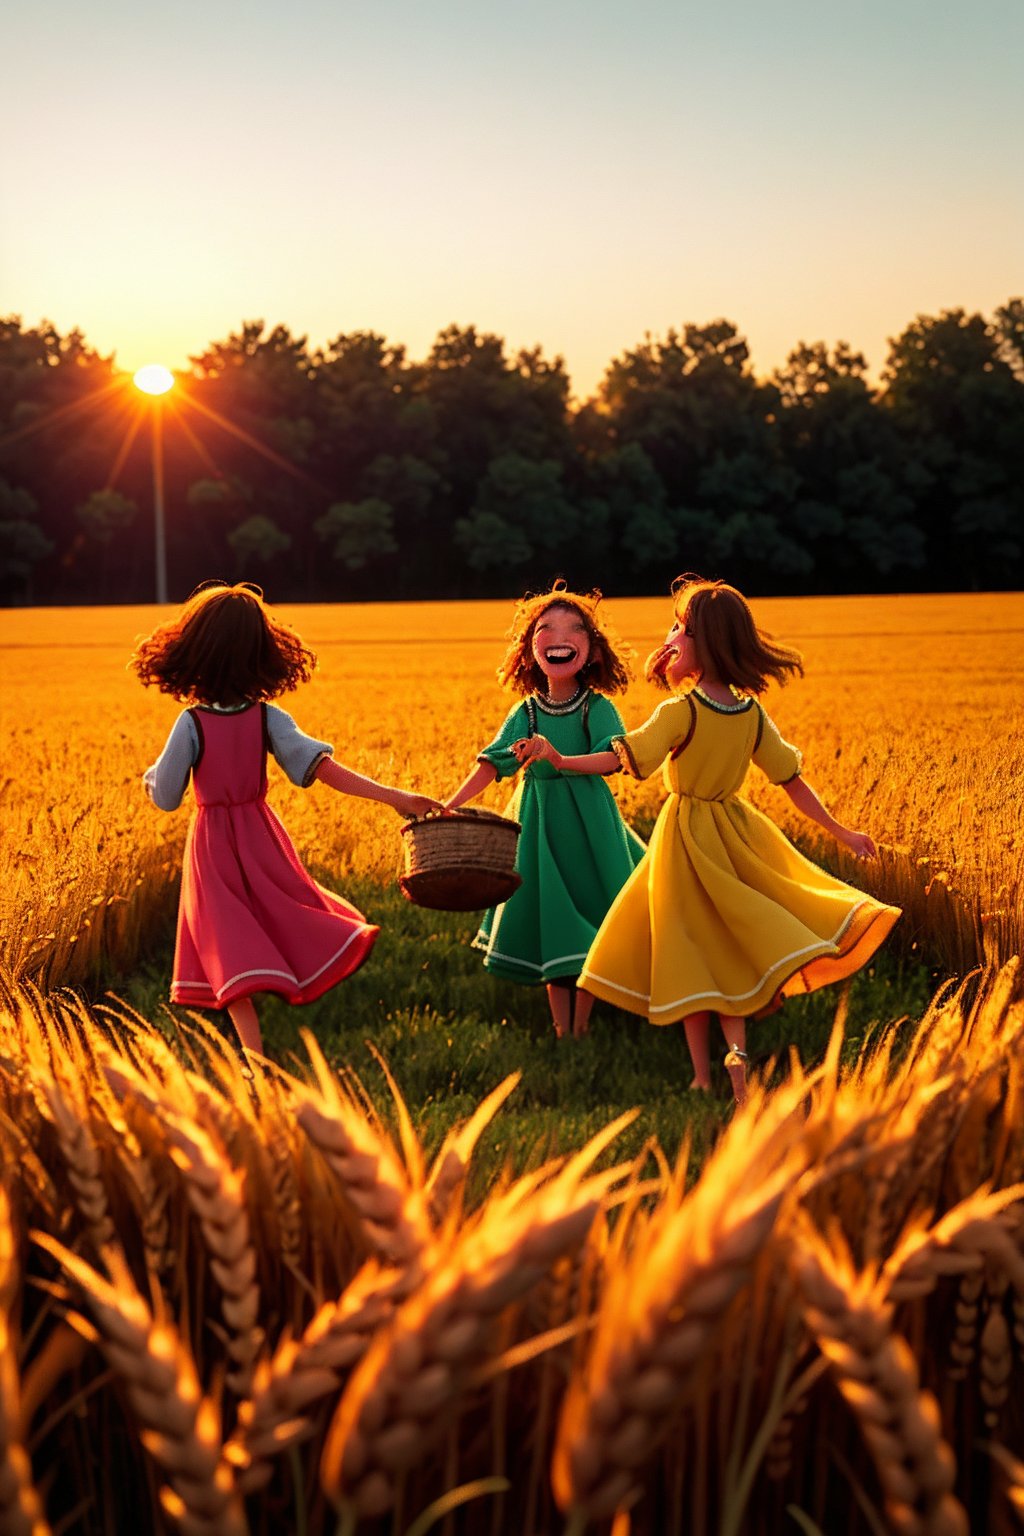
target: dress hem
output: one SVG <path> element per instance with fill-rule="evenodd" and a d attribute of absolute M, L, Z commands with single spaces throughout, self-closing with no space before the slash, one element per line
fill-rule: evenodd
<path fill-rule="evenodd" d="M 583 970 L 578 981 L 581 988 L 607 1002 L 645 1018 L 656 1027 L 674 1024 L 696 1012 L 715 1011 L 738 1017 L 760 1019 L 775 1013 L 788 998 L 802 995 L 844 979 L 859 970 L 882 944 L 902 914 L 901 909 L 863 902 L 847 919 L 835 940 L 826 940 L 811 949 L 778 980 L 778 970 L 789 962 L 781 961 L 774 965 L 754 990 L 743 998 L 729 997 L 719 992 L 699 993 L 657 1009 L 658 1017 L 652 1017 L 649 994 L 641 994 Z"/>
<path fill-rule="evenodd" d="M 176 981 L 171 986 L 170 999 L 173 1004 L 213 1011 L 222 1011 L 230 1004 L 243 998 L 263 993 L 279 995 L 292 1005 L 303 1005 L 313 1002 L 361 968 L 370 955 L 380 931 L 378 925 L 364 924 L 329 964 L 313 977 L 301 983 L 287 973 L 255 970 L 233 980 L 217 995 L 209 983 Z"/>

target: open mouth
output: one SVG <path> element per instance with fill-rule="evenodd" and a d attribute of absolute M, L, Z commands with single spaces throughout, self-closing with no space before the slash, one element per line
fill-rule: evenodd
<path fill-rule="evenodd" d="M 576 659 L 578 652 L 575 647 L 567 645 L 545 648 L 544 653 L 544 660 L 550 664 L 554 665 L 570 663 Z"/>

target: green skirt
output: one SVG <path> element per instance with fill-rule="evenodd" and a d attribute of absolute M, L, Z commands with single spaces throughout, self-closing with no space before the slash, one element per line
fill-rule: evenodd
<path fill-rule="evenodd" d="M 526 774 L 521 779 L 506 813 L 522 823 L 515 865 L 523 883 L 507 902 L 486 912 L 473 945 L 485 951 L 485 967 L 495 974 L 521 982 L 539 984 L 577 977 L 596 933 L 616 895 L 646 851 L 643 843 L 623 820 L 606 781 L 597 775 Z"/>

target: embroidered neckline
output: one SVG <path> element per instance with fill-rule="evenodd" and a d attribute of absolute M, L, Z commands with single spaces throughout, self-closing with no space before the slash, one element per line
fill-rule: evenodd
<path fill-rule="evenodd" d="M 703 703 L 714 711 L 723 714 L 736 714 L 745 712 L 753 706 L 754 702 L 753 697 L 748 697 L 733 705 L 726 705 L 709 697 L 699 686 L 695 686 L 691 691 Z"/>
<path fill-rule="evenodd" d="M 541 712 L 550 716 L 562 716 L 571 714 L 581 707 L 588 696 L 589 690 L 584 686 L 579 692 L 568 700 L 561 703 L 546 702 L 544 698 L 538 694 L 533 695 L 536 706 Z"/>

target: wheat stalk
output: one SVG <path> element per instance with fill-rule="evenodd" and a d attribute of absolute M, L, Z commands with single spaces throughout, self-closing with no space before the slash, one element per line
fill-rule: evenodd
<path fill-rule="evenodd" d="M 119 1250 L 108 1249 L 105 1258 L 112 1279 L 108 1280 L 58 1242 L 38 1232 L 34 1240 L 56 1259 L 74 1282 L 95 1325 L 104 1354 L 121 1383 L 138 1423 L 142 1445 L 168 1479 L 160 1494 L 164 1509 L 185 1536 L 247 1536 L 248 1528 L 232 1472 L 222 1453 L 218 1412 L 212 1400 L 202 1394 L 191 1355 L 171 1322 L 155 1319 L 134 1284 Z"/>
<path fill-rule="evenodd" d="M 321 1464 L 322 1485 L 333 1502 L 358 1517 L 377 1515 L 392 1506 L 397 1480 L 420 1460 L 445 1429 L 462 1395 L 475 1383 L 493 1354 L 493 1343 L 501 1315 L 539 1282 L 559 1258 L 583 1241 L 607 1192 L 623 1175 L 619 1168 L 586 1177 L 591 1165 L 631 1116 L 625 1116 L 597 1136 L 557 1174 L 541 1169 L 493 1197 L 475 1223 L 452 1239 L 389 1325 L 376 1339 L 347 1386 L 329 1432 Z"/>
<path fill-rule="evenodd" d="M 831 1368 L 841 1393 L 854 1412 L 882 1485 L 888 1521 L 903 1536 L 969 1536 L 965 1510 L 954 1496 L 955 1459 L 942 1434 L 938 1406 L 931 1394 L 920 1389 L 917 1365 L 907 1342 L 892 1330 L 892 1303 L 886 1299 L 886 1279 L 871 1269 L 857 1271 L 836 1233 L 831 1246 L 804 1220 L 792 1249 L 792 1272 L 805 1302 L 808 1325 Z"/>
<path fill-rule="evenodd" d="M 483 1100 L 469 1120 L 448 1132 L 437 1154 L 427 1182 L 427 1193 L 431 1218 L 435 1226 L 441 1226 L 447 1218 L 457 1219 L 461 1209 L 461 1200 L 472 1155 L 479 1138 L 501 1106 L 519 1084 L 522 1074 L 517 1072 L 508 1076 Z"/>
<path fill-rule="evenodd" d="M 750 1276 L 757 1257 L 772 1231 L 781 1203 L 805 1167 L 799 1144 L 800 1110 L 808 1085 L 800 1078 L 768 1100 L 755 1084 L 693 1189 L 684 1196 L 682 1170 L 652 1216 L 638 1229 L 630 1249 L 612 1269 L 597 1313 L 591 1351 L 573 1377 L 563 1405 L 554 1452 L 552 1475 L 556 1499 L 577 1523 L 610 1518 L 634 1502 L 640 1491 L 641 1470 L 665 1437 L 670 1417 L 694 1383 L 698 1365 L 708 1360 L 718 1328 L 731 1303 Z"/>
<path fill-rule="evenodd" d="M 396 1306 L 409 1292 L 412 1273 L 384 1269 L 373 1260 L 367 1262 L 337 1301 L 320 1306 L 298 1340 L 283 1339 L 270 1359 L 259 1362 L 254 1377 L 252 1397 L 239 1406 L 236 1428 L 224 1452 L 238 1472 L 238 1485 L 246 1494 L 261 1488 L 271 1476 L 270 1459 L 285 1452 L 312 1432 L 311 1414 L 326 1400 L 335 1396 L 341 1385 L 366 1352 L 375 1333 L 392 1317 Z"/>
<path fill-rule="evenodd" d="M 18 1428 L 21 1416 L 15 1346 L 9 1321 L 9 1313 L 16 1288 L 15 1259 L 15 1242 L 6 1192 L 0 1183 L 0 1530 L 7 1536 L 50 1536 L 50 1529 L 32 1479 L 31 1463 L 19 1436 Z"/>
<path fill-rule="evenodd" d="M 95 1250 L 99 1253 L 114 1239 L 114 1227 L 110 1216 L 107 1192 L 102 1175 L 100 1158 L 84 1105 L 70 1106 L 57 1082 L 51 1081 L 43 1084 L 42 1090 L 49 1106 L 68 1180 L 74 1193 L 76 1205 L 85 1222 Z"/>
<path fill-rule="evenodd" d="M 356 1216 L 364 1245 L 387 1262 L 402 1267 L 424 1263 L 432 1247 L 433 1237 L 424 1190 L 410 1179 L 389 1139 L 372 1125 L 366 1116 L 344 1096 L 313 1037 L 305 1032 L 304 1037 L 317 1077 L 319 1092 L 309 1089 L 296 1089 L 298 1123 L 334 1171 L 347 1204 Z"/>
<path fill-rule="evenodd" d="M 117 1093 L 134 1093 L 156 1119 L 169 1146 L 171 1158 L 183 1176 L 186 1198 L 200 1225 L 212 1272 L 221 1292 L 221 1309 L 225 1324 L 225 1347 L 233 1364 L 226 1381 L 239 1398 L 249 1393 L 253 1365 L 263 1339 L 257 1324 L 259 1312 L 259 1289 L 256 1277 L 256 1255 L 251 1238 L 242 1174 L 234 1168 L 212 1134 L 194 1120 L 163 1102 L 138 1075 L 108 1060 L 103 1070 Z"/>

